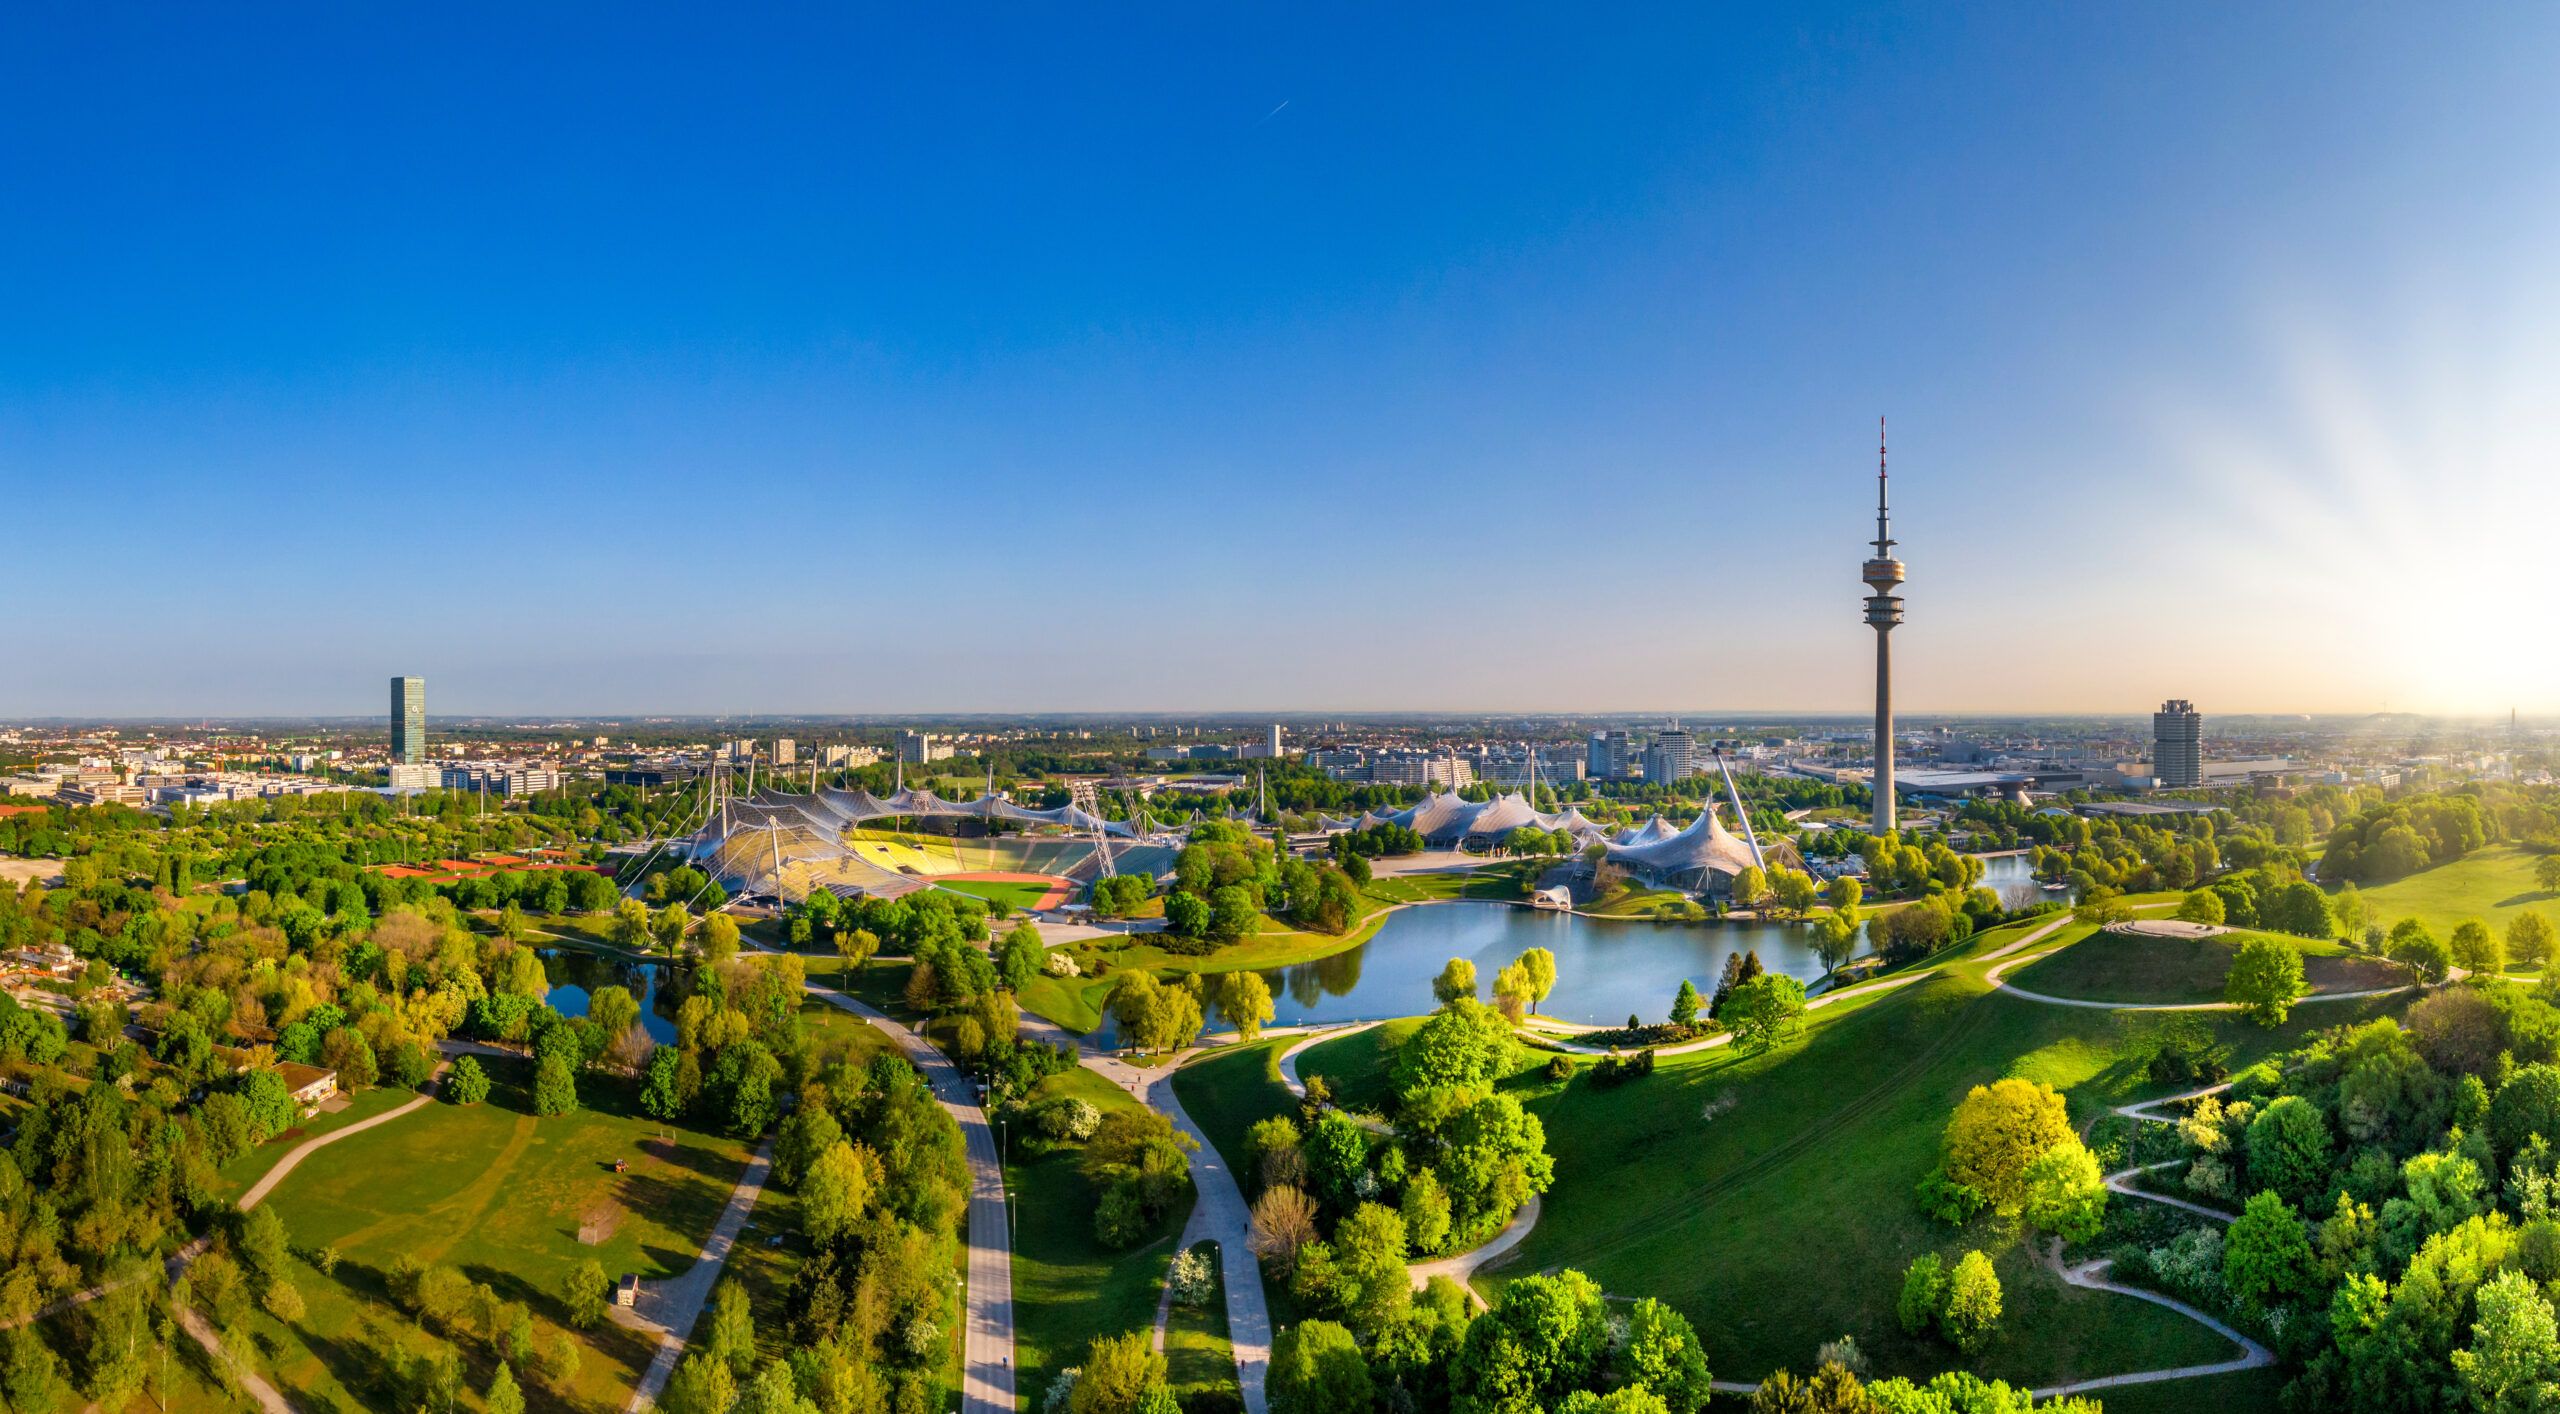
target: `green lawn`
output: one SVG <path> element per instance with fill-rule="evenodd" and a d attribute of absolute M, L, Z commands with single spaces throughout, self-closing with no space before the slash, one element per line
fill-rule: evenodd
<path fill-rule="evenodd" d="M 306 1140 L 385 1113 L 416 1098 L 419 1092 L 384 1086 L 350 1097 L 347 1108 L 335 1114 L 325 1112 L 313 1119 L 302 1121 L 234 1160 L 220 1171 L 218 1194 L 227 1201 L 235 1198 L 273 1168 L 285 1155 Z M 505 1065 L 482 1058 L 483 1065 Z"/>
<path fill-rule="evenodd" d="M 2440 939 L 2448 937 L 2455 926 L 2467 919 L 2480 918 L 2500 937 L 2516 912 L 2531 907 L 2560 924 L 2560 896 L 2540 890 L 2532 875 L 2539 854 L 2513 845 L 2494 845 L 2475 851 L 2460 860 L 2391 883 L 2361 891 L 2387 928 L 2404 917 L 2417 917 Z"/>
<path fill-rule="evenodd" d="M 1105 1248 L 1094 1238 L 1092 1224 L 1097 1195 L 1079 1170 L 1081 1145 L 1051 1145 L 1017 1130 L 1007 1139 L 1007 1182 L 1015 1202 L 1012 1277 L 1016 1317 L 1017 1392 L 1025 1409 L 1037 1408 L 1058 1368 L 1081 1363 L 1094 1337 L 1151 1328 L 1176 1238 L 1188 1216 L 1189 1203 L 1178 1203 L 1151 1240 L 1130 1251 Z M 1097 1074 L 1080 1067 L 1045 1079 L 1032 1095 L 1034 1101 L 1063 1094 L 1083 1098 L 1106 1112 L 1140 1108 L 1135 1098 Z"/>
<path fill-rule="evenodd" d="M 1655 909 L 1666 903 L 1685 904 L 1693 901 L 1690 896 L 1678 890 L 1652 889 L 1637 886 L 1606 900 L 1589 905 L 1583 911 L 1597 916 L 1616 917 L 1642 917 L 1651 915 Z"/>
<path fill-rule="evenodd" d="M 2187 1004 L 2223 1001 L 2226 977 L 2240 944 L 2253 934 L 2235 934 L 2193 939 L 2148 937 L 2098 932 L 2007 974 L 2007 980 L 2024 989 L 2058 997 L 2128 1003 Z M 2304 955 L 2305 981 L 2316 992 L 2350 992 L 2404 985 L 2411 979 L 2401 968 L 2351 953 L 2334 941 L 2278 937 Z"/>
<path fill-rule="evenodd" d="M 1507 1272 L 1579 1267 L 1615 1294 L 1660 1296 L 1696 1321 L 1718 1378 L 1754 1380 L 1781 1366 L 1803 1371 L 1820 1341 L 1851 1333 L 1884 1374 L 1926 1375 L 1959 1365 L 2025 1385 L 2225 1358 L 2228 1346 L 2196 1324 L 2143 1301 L 2067 1288 L 2034 1260 L 2016 1229 L 1988 1217 L 1962 1230 L 1929 1221 L 1914 1205 L 1912 1187 L 1933 1163 L 1950 1110 L 1970 1087 L 2011 1074 L 2056 1085 L 2080 1119 L 2149 1093 L 2142 1067 L 2163 1034 L 2182 1034 L 2215 1045 L 2235 1068 L 2299 1042 L 2308 1030 L 2397 1011 L 2406 997 L 2301 1009 L 2286 1026 L 2268 1030 L 2223 1013 L 2138 1015 L 2046 1006 L 1986 990 L 1978 955 L 2017 935 L 2006 929 L 1971 944 L 1941 974 L 1815 1013 L 1802 1038 L 1759 1058 L 1719 1050 L 1664 1058 L 1656 1076 L 1606 1091 L 1582 1078 L 1524 1099 L 1544 1121 L 1558 1173 L 1541 1221 Z M 1922 1250 L 1954 1257 L 1973 1247 L 1993 1254 L 2007 1292 L 2003 1331 L 1973 1360 L 1901 1333 L 1892 1311 L 1900 1270 Z"/>
<path fill-rule="evenodd" d="M 1408 1018 L 1389 1022 L 1349 1035 L 1320 1042 L 1297 1056 L 1297 1072 L 1302 1079 L 1321 1075 L 1332 1089 L 1336 1105 L 1347 1110 L 1372 1114 L 1384 1114 L 1393 1096 L 1390 1074 L 1398 1049 L 1422 1025 L 1422 1018 Z"/>
<path fill-rule="evenodd" d="M 276 1382 L 301 1409 L 358 1411 L 383 1407 L 382 1353 L 405 1320 L 387 1323 L 387 1276 L 400 1258 L 455 1268 L 530 1306 L 545 1334 L 565 1317 L 559 1296 L 565 1276 L 592 1256 L 613 1276 L 669 1277 L 690 1267 L 745 1165 L 747 1146 L 733 1139 L 664 1126 L 629 1111 L 625 1083 L 600 1079 L 581 1084 L 589 1108 L 565 1117 L 537 1119 L 525 1111 L 522 1066 L 501 1061 L 490 1068 L 497 1085 L 489 1102 L 468 1108 L 440 1104 L 312 1153 L 271 1196 L 297 1249 L 333 1245 L 344 1259 L 333 1279 L 306 1268 L 299 1276 L 309 1315 L 289 1329 L 260 1314 L 256 1330 Z M 609 1324 L 581 1335 L 583 1365 L 566 1404 L 548 1394 L 535 1395 L 536 1408 L 621 1405 L 652 1354 L 649 1341 Z M 577 1240 L 583 1218 L 609 1212 L 618 1226 L 594 1247 Z M 484 1344 L 463 1342 L 472 1385 L 481 1388 L 490 1374 Z M 628 1160 L 628 1173 L 613 1173 L 616 1159 Z"/>
<path fill-rule="evenodd" d="M 944 880 L 937 885 L 942 889 L 991 902 L 1000 902 L 1018 911 L 1027 911 L 1035 907 L 1050 891 L 1050 885 L 1010 881 L 963 880 Z"/>
<path fill-rule="evenodd" d="M 1284 1036 L 1240 1046 L 1223 1047 L 1199 1054 L 1177 1071 L 1172 1084 L 1184 1110 L 1209 1138 L 1249 1196 L 1255 1189 L 1244 1162 L 1246 1133 L 1262 1119 L 1296 1112 L 1297 1102 L 1280 1081 L 1277 1058 L 1300 1037 Z"/>
<path fill-rule="evenodd" d="M 1195 1307 L 1176 1306 L 1171 1310 L 1166 1339 L 1167 1377 L 1178 1397 L 1187 1399 L 1197 1392 L 1223 1390 L 1240 1400 L 1226 1308 L 1223 1273 L 1218 1264 L 1220 1248 L 1215 1241 L 1202 1241 L 1193 1250 L 1207 1257 L 1216 1276 L 1211 1294 L 1203 1305 Z"/>

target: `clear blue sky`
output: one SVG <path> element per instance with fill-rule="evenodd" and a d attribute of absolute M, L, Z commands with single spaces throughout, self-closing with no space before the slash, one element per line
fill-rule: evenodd
<path fill-rule="evenodd" d="M 2129 709 L 2185 694 L 2211 710 L 2560 709 L 2540 593 L 2556 500 L 2554 11 L 2149 5 L 2050 7 L 899 7 L 894 11 L 413 6 L 17 10 L 0 27 L 0 482 L 9 489 L 6 715 L 378 711 L 390 673 L 426 674 L 436 712 L 1863 707 L 1871 641 L 1857 618 L 1878 413 L 1891 414 L 1912 623 L 1896 639 L 1911 709 Z"/>

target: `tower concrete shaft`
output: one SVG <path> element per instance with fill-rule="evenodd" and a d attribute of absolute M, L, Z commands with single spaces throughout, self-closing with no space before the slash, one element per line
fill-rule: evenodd
<path fill-rule="evenodd" d="M 1902 599 L 1891 592 L 1904 581 L 1904 565 L 1890 553 L 1896 542 L 1890 537 L 1885 455 L 1884 422 L 1880 417 L 1878 516 L 1874 556 L 1862 565 L 1862 579 L 1872 592 L 1865 601 L 1867 621 L 1876 631 L 1876 711 L 1874 733 L 1875 762 L 1872 783 L 1874 798 L 1873 830 L 1880 836 L 1896 829 L 1893 727 L 1889 643 L 1889 631 L 1902 621 Z"/>

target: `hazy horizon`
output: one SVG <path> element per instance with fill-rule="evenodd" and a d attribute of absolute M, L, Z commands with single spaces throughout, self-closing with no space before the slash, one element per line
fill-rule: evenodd
<path fill-rule="evenodd" d="M 1592 700 L 1707 704 L 1631 712 L 1868 712 L 1873 639 L 1859 619 L 1879 414 L 1889 414 L 1909 621 L 1893 638 L 1904 714 L 2137 713 L 2177 696 L 2213 715 L 2560 710 L 2540 580 L 2560 502 L 2549 389 L 2560 385 L 2560 150 L 2544 74 L 2560 13 L 2186 5 L 2053 12 L 1833 8 L 1782 13 L 1308 10 L 712 15 L 668 10 L 171 12 L 143 25 L 72 9 L 18 17 L 0 64 L 14 220 L 0 234 L 0 461 L 18 513 L 1 715 L 135 718 L 376 713 L 390 674 L 423 674 L 443 711 L 554 716 L 643 701 L 656 713 L 1229 710 L 1566 712 Z"/>

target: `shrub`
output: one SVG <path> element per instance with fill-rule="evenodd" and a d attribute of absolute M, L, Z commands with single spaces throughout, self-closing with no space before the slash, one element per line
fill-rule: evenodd
<path fill-rule="evenodd" d="M 1576 1065 L 1572 1056 L 1560 1053 L 1552 1057 L 1545 1068 L 1545 1075 L 1549 1081 L 1561 1084 L 1569 1081 L 1575 1072 Z"/>
<path fill-rule="evenodd" d="M 1172 1301 L 1179 1306 L 1194 1308 L 1206 1305 L 1215 1293 L 1217 1273 L 1214 1263 L 1204 1245 L 1181 1253 L 1171 1263 L 1167 1279 Z"/>
<path fill-rule="evenodd" d="M 1073 1096 L 1064 1096 L 1045 1101 L 1032 1108 L 1031 1118 L 1041 1134 L 1053 1140 L 1082 1142 L 1091 1138 L 1100 1124 L 1101 1112 L 1088 1101 Z"/>
<path fill-rule="evenodd" d="M 1921 1254 L 1906 1268 L 1896 1309 L 1900 1323 L 1906 1334 L 1917 1335 L 1928 1329 L 1937 1319 L 1943 1305 L 1946 1277 L 1942 1260 L 1935 1252 Z"/>
<path fill-rule="evenodd" d="M 1945 1307 L 1939 1319 L 1943 1333 L 1959 1351 L 1970 1354 L 1979 1349 L 1996 1329 L 2002 1313 L 2002 1289 L 1989 1258 L 1979 1250 L 1969 1252 L 1957 1264 L 1948 1280 Z"/>
<path fill-rule="evenodd" d="M 475 1105 L 485 1100 L 490 1092 L 491 1082 L 485 1070 L 474 1057 L 466 1055 L 455 1061 L 443 1083 L 443 1098 L 456 1105 Z"/>

